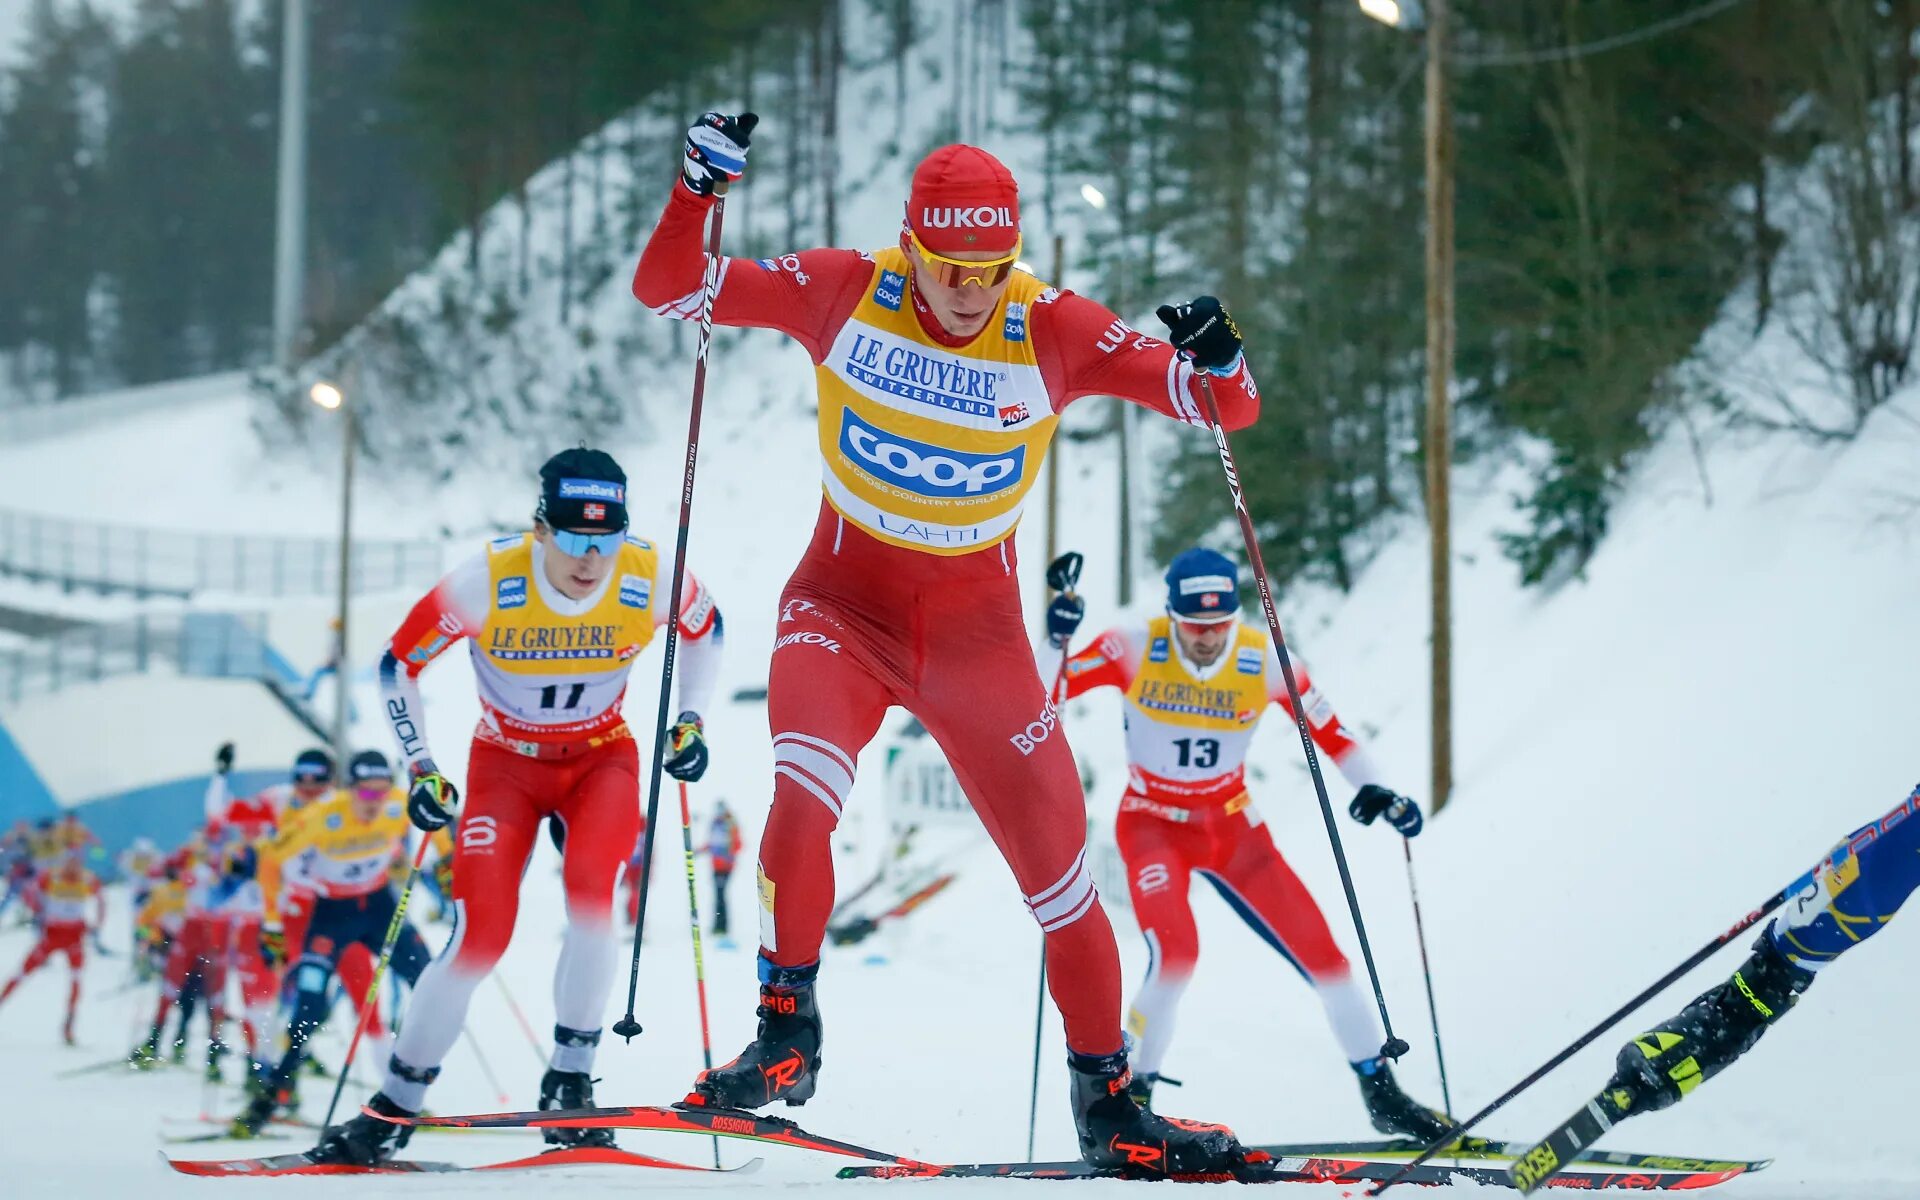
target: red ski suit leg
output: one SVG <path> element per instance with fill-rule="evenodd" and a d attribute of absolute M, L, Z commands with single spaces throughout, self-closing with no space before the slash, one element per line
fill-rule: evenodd
<path fill-rule="evenodd" d="M 858 754 L 872 738 L 889 703 L 898 703 L 918 717 L 945 752 L 974 808 L 1015 875 L 1026 903 L 1046 935 L 1050 990 L 1064 1017 L 1069 1047 L 1084 1054 L 1110 1054 L 1121 1046 L 1119 969 L 1114 937 L 1085 864 L 1085 811 L 1078 773 L 1026 640 L 1011 543 L 952 558 L 900 550 L 871 539 L 824 506 L 812 543 L 783 595 L 769 687 L 769 716 L 775 751 L 774 803 L 761 845 L 762 949 L 774 964 L 797 967 L 817 960 L 834 892 L 829 840 L 851 788 Z"/>
<path fill-rule="evenodd" d="M 84 965 L 84 925 L 50 924 L 44 928 L 39 940 L 33 945 L 18 971 L 0 991 L 0 1003 L 8 998 L 26 978 L 38 971 L 57 954 L 65 954 L 72 974 L 68 1014 L 70 1020 L 79 995 L 80 973 Z"/>
<path fill-rule="evenodd" d="M 1126 867 L 1135 916 L 1150 950 L 1149 970 L 1130 1006 L 1129 1029 L 1136 1040 L 1135 1068 L 1143 1072 L 1158 1072 L 1171 1041 L 1178 1005 L 1199 957 L 1198 934 L 1189 896 L 1194 873 L 1210 883 L 1243 920 L 1317 988 L 1346 1050 L 1373 1037 L 1363 1012 L 1353 1012 L 1349 965 L 1318 905 L 1276 847 L 1268 830 L 1249 807 L 1233 813 L 1197 809 L 1195 821 L 1181 822 L 1126 807 L 1124 798 L 1114 832 Z"/>
<path fill-rule="evenodd" d="M 521 880 L 545 816 L 559 820 L 565 834 L 562 871 L 569 922 L 554 976 L 556 1024 L 588 1032 L 600 1029 L 614 973 L 613 897 L 619 873 L 634 844 L 640 822 L 638 765 L 635 743 L 626 738 L 558 759 L 532 759 L 479 739 L 473 743 L 468 772 L 469 787 L 456 837 L 453 895 L 457 927 L 446 948 L 421 975 L 393 1051 L 396 1058 L 418 1071 L 437 1067 L 458 1038 L 473 992 L 506 949 L 516 921 Z"/>

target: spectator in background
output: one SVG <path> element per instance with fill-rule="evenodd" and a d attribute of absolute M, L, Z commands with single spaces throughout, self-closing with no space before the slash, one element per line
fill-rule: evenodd
<path fill-rule="evenodd" d="M 718 801 L 709 829 L 708 840 L 703 850 L 709 855 L 713 874 L 714 893 L 712 930 L 717 937 L 724 939 L 729 936 L 729 927 L 726 890 L 743 843 L 737 822 L 724 801 Z"/>

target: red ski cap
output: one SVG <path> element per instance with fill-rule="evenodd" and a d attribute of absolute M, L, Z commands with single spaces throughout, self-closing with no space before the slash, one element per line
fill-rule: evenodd
<path fill-rule="evenodd" d="M 1005 165 L 987 150 L 964 144 L 951 144 L 933 151 L 916 167 L 907 204 L 907 224 L 924 247 L 938 255 L 984 251 L 1011 253 L 1019 241 L 1018 185 Z"/>

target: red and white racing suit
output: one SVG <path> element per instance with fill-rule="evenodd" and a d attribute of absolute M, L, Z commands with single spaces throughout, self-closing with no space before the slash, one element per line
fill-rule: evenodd
<path fill-rule="evenodd" d="M 1066 662 L 1065 689 L 1068 698 L 1108 685 L 1125 693 L 1129 774 L 1115 826 L 1135 915 L 1150 950 L 1149 970 L 1131 1005 L 1128 1027 L 1136 1040 L 1131 1063 L 1138 1072 L 1158 1074 L 1173 1036 L 1177 1007 L 1197 963 L 1200 947 L 1189 895 L 1194 874 L 1209 882 L 1247 924 L 1302 974 L 1316 990 L 1344 1052 L 1352 1063 L 1375 1058 L 1381 1039 L 1369 995 L 1356 981 L 1322 911 L 1276 847 L 1246 788 L 1244 762 L 1256 729 L 1269 704 L 1294 713 L 1267 631 L 1242 622 L 1216 662 L 1201 668 L 1186 659 L 1165 615 L 1143 625 L 1110 629 Z M 1355 787 L 1380 782 L 1378 769 L 1315 686 L 1306 664 L 1296 656 L 1291 660 L 1315 743 Z"/>
<path fill-rule="evenodd" d="M 431 1077 L 459 1034 L 473 990 L 504 952 L 515 924 L 521 879 L 544 817 L 564 830 L 563 872 L 568 918 L 555 976 L 556 1043 L 554 1069 L 588 1072 L 614 975 L 613 892 L 641 820 L 637 747 L 620 711 L 631 666 L 668 616 L 671 577 L 663 555 L 650 543 L 629 535 L 602 587 L 580 601 L 564 596 L 547 578 L 542 544 L 526 535 L 500 539 L 446 577 L 410 611 L 390 642 L 380 670 L 387 714 L 409 769 L 430 759 L 416 679 L 427 664 L 462 637 L 468 642 L 482 699 L 482 720 L 474 734 L 453 862 L 455 931 L 447 947 L 422 973 L 395 1049 L 384 1092 L 403 1107 L 418 1108 Z M 712 696 L 721 641 L 721 617 L 708 591 L 687 571 L 678 621 L 681 640 L 676 666 L 680 710 L 704 711 Z"/>
<path fill-rule="evenodd" d="M 1016 272 L 982 332 L 966 339 L 947 335 L 916 293 L 904 253 L 896 247 L 872 253 L 820 248 L 767 259 L 722 259 L 713 319 L 720 325 L 777 329 L 803 345 L 816 365 L 824 498 L 814 536 L 783 594 L 769 686 L 769 716 L 775 751 L 774 801 L 760 847 L 761 953 L 779 967 L 805 967 L 817 961 L 834 892 L 830 837 L 853 785 L 857 759 L 893 703 L 917 715 L 942 748 L 981 820 L 1011 867 L 1028 908 L 1046 935 L 1049 982 L 1074 1051 L 1104 1055 L 1120 1049 L 1120 973 L 1114 938 L 1085 864 L 1084 804 L 1074 764 L 1025 637 L 1011 536 L 1063 409 L 1082 395 L 1113 395 L 1192 424 L 1205 425 L 1194 370 L 1168 344 L 1135 332 L 1103 306 Z M 677 186 L 637 267 L 633 293 L 662 316 L 695 320 L 701 310 L 706 261 L 701 238 L 710 201 Z M 1228 429 L 1251 424 L 1258 412 L 1258 392 L 1243 365 L 1213 384 Z"/>
<path fill-rule="evenodd" d="M 96 927 L 104 921 L 104 899 L 99 878 L 75 861 L 41 872 L 35 881 L 34 906 L 39 936 L 17 973 L 0 990 L 0 1003 L 8 999 L 25 979 L 46 964 L 56 954 L 65 954 L 69 966 L 70 982 L 65 1021 L 65 1033 L 70 1042 L 81 989 L 89 906 L 93 909 L 92 923 Z"/>

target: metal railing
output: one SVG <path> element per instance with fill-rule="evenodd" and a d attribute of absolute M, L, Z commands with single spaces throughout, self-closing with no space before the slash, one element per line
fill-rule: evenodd
<path fill-rule="evenodd" d="M 18 647 L 0 649 L 0 704 L 17 705 L 30 696 L 48 694 L 68 686 L 142 673 L 164 665 L 186 676 L 272 681 L 285 673 L 266 641 L 266 617 L 262 614 L 186 613 L 142 616 L 120 623 L 77 626 Z"/>
<path fill-rule="evenodd" d="M 329 594 L 338 586 L 338 542 L 333 539 L 196 533 L 91 523 L 0 509 L 0 574 L 104 593 L 185 597 L 204 590 L 275 596 Z M 351 585 L 356 593 L 428 584 L 440 574 L 442 551 L 436 542 L 359 540 L 354 543 Z"/>

